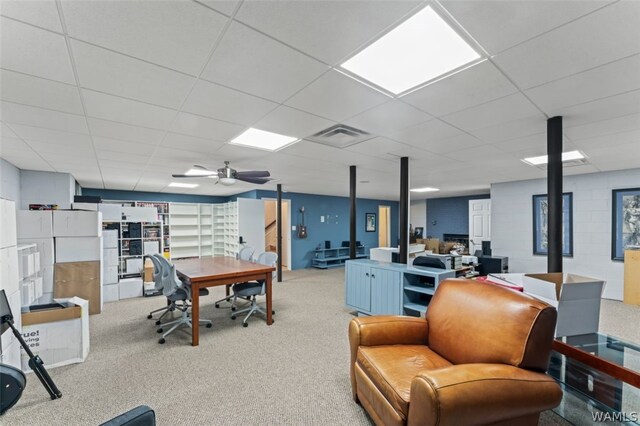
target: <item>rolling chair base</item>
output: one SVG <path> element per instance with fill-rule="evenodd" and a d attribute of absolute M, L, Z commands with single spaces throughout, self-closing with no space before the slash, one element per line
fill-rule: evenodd
<path fill-rule="evenodd" d="M 243 327 L 248 327 L 248 323 L 247 320 L 256 312 L 260 313 L 266 317 L 267 315 L 265 310 L 257 304 L 257 299 L 256 301 L 255 295 L 251 300 L 251 304 L 250 306 L 239 311 L 233 312 L 235 313 L 231 315 L 231 319 L 234 320 L 237 318 L 237 315 L 245 312 L 249 312 L 248 313 L 243 320 Z M 272 314 L 275 314 L 275 311 L 272 310 Z M 276 321 L 272 319 L 273 323 Z"/>
<path fill-rule="evenodd" d="M 173 321 L 168 322 L 161 325 L 161 327 L 156 331 L 161 334 L 164 330 L 163 327 L 172 326 L 169 330 L 162 335 L 158 342 L 161 344 L 165 344 L 165 338 L 179 327 L 186 324 L 190 328 L 192 328 L 192 321 L 189 315 L 188 311 L 189 305 L 183 309 L 177 308 L 182 312 L 181 317 Z M 199 320 L 199 324 L 204 324 L 208 328 L 212 328 L 212 320 L 204 319 Z"/>

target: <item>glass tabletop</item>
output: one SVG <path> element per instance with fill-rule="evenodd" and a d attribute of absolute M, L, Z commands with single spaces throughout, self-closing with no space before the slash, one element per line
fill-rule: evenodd
<path fill-rule="evenodd" d="M 554 411 L 572 423 L 577 424 L 587 424 L 599 421 L 621 425 L 640 424 L 640 389 L 623 382 L 605 373 L 553 350 L 548 373 L 561 383 L 565 394 L 563 401 Z M 640 346 L 606 334 L 596 333 L 592 334 L 566 337 L 559 340 L 571 346 L 633 371 L 640 372 Z"/>

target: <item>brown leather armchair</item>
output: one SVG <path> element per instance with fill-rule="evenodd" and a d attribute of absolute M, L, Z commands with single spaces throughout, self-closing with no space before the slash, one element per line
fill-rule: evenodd
<path fill-rule="evenodd" d="M 374 316 L 353 319 L 348 327 L 351 353 L 351 381 L 354 400 L 362 405 L 377 425 L 536 425 L 541 411 L 553 408 L 560 403 L 562 392 L 558 384 L 545 373 L 548 367 L 557 314 L 555 308 L 527 295 L 493 285 L 467 280 L 449 279 L 440 284 L 428 307 L 426 318 L 395 316 Z"/>

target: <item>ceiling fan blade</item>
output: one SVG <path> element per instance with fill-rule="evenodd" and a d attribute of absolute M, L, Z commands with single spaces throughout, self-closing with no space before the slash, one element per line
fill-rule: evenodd
<path fill-rule="evenodd" d="M 258 177 L 236 177 L 236 179 L 246 182 L 256 184 L 264 184 L 271 180 L 271 179 L 264 178 Z"/>
<path fill-rule="evenodd" d="M 211 175 L 196 175 L 176 174 L 172 174 L 172 177 L 177 178 L 201 178 L 206 177 L 217 176 L 217 173 L 213 172 L 212 173 Z"/>
<path fill-rule="evenodd" d="M 236 172 L 237 179 L 238 178 L 246 178 L 244 177 L 253 178 L 265 178 L 270 177 L 270 172 L 268 171 L 239 171 L 241 172 Z"/>

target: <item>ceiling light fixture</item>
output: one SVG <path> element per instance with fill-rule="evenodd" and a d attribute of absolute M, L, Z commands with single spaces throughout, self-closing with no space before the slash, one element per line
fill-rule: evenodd
<path fill-rule="evenodd" d="M 239 145 L 270 151 L 276 151 L 295 142 L 299 141 L 299 138 L 278 134 L 254 128 L 250 128 L 231 141 L 230 144 Z"/>
<path fill-rule="evenodd" d="M 200 186 L 197 184 L 187 183 L 177 182 L 173 182 L 168 185 L 169 187 L 186 188 L 194 188 Z"/>
<path fill-rule="evenodd" d="M 440 190 L 438 188 L 428 187 L 424 187 L 422 188 L 416 188 L 409 190 L 412 192 L 417 192 L 421 193 L 428 192 L 435 192 Z"/>
<path fill-rule="evenodd" d="M 482 61 L 481 55 L 446 22 L 431 6 L 427 6 L 345 62 L 340 67 L 396 95 L 400 94 L 463 67 L 468 67 L 469 63 Z"/>
<path fill-rule="evenodd" d="M 575 150 L 576 151 L 562 152 L 562 162 L 581 160 L 585 158 L 585 155 L 579 151 Z M 548 158 L 547 154 L 542 156 L 532 157 L 528 157 L 520 160 L 530 165 L 535 166 L 543 165 L 548 163 Z"/>

